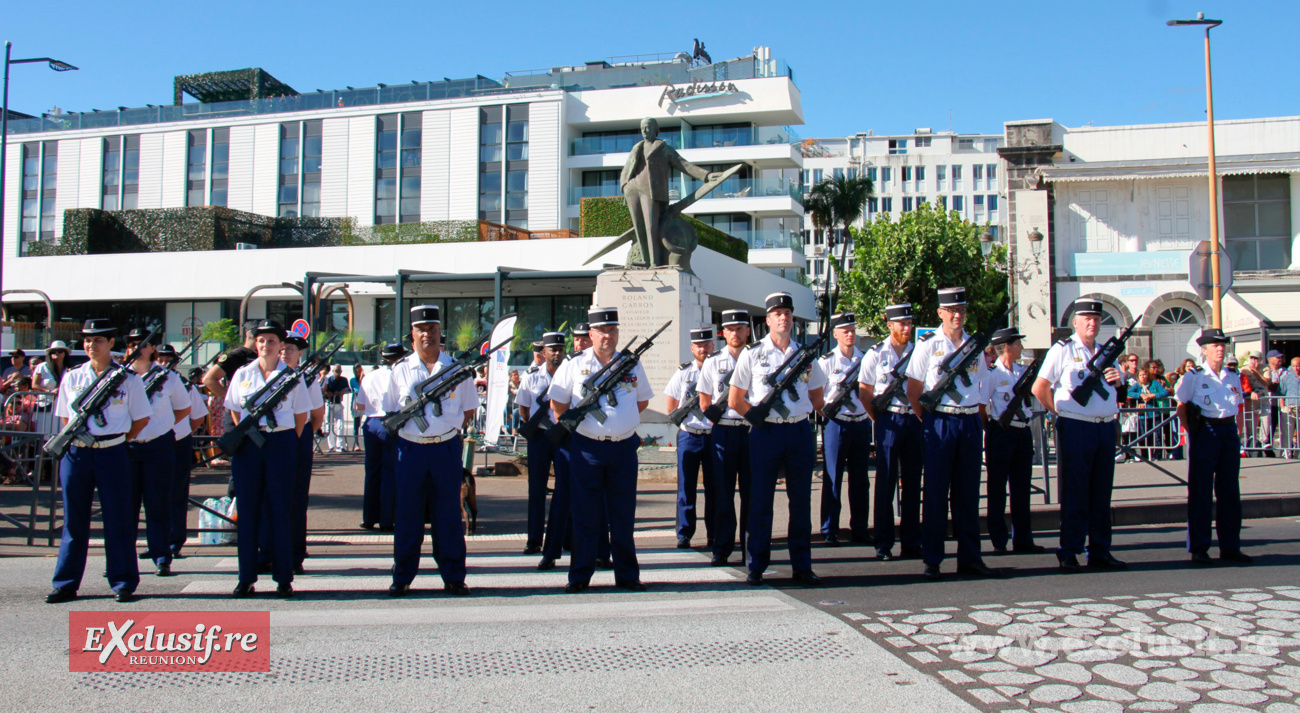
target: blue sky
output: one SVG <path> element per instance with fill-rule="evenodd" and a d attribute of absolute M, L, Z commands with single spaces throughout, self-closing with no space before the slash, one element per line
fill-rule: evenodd
<path fill-rule="evenodd" d="M 401 3 L 322 0 L 315 2 L 59 2 L 8 2 L 0 35 L 14 42 L 14 57 L 53 56 L 83 68 L 79 72 L 55 73 L 38 64 L 12 67 L 10 107 L 35 115 L 57 105 L 70 111 L 170 103 L 173 75 L 259 66 L 301 91 L 483 75 L 499 80 L 506 71 L 570 64 L 628 54 L 689 51 L 695 36 L 704 41 L 715 61 L 744 55 L 764 44 L 794 69 L 805 112 L 804 136 L 844 135 L 871 129 L 878 133 L 907 133 L 918 127 L 1001 133 L 1003 121 L 1050 117 L 1071 126 L 1204 120 L 1203 43 L 1200 29 L 1165 27 L 1164 20 L 1202 12 L 1227 22 L 1213 32 L 1216 120 L 1300 114 L 1300 95 L 1293 75 L 1300 66 L 1300 2 L 1293 0 L 1026 2 L 663 2 L 650 11 L 645 3 L 567 1 L 550 3 L 470 2 Z"/>

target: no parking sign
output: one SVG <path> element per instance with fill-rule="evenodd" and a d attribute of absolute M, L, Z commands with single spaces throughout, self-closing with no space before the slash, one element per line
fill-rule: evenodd
<path fill-rule="evenodd" d="M 291 334 L 305 339 L 310 335 L 310 328 L 307 322 L 303 319 L 297 319 L 292 325 L 290 331 Z"/>

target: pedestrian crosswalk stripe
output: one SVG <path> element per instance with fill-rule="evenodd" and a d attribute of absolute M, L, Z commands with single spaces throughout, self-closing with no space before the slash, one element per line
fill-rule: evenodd
<path fill-rule="evenodd" d="M 386 569 L 393 564 L 393 556 L 362 556 L 332 555 L 328 557 L 310 557 L 304 563 L 309 572 L 346 570 L 353 569 Z M 470 568 L 534 568 L 541 556 L 513 554 L 495 555 L 469 555 L 466 565 Z M 641 566 L 661 564 L 704 565 L 709 558 L 692 551 L 673 550 L 664 552 L 652 551 L 637 553 L 637 560 Z M 234 571 L 238 569 L 238 560 L 235 556 L 218 559 L 214 569 Z M 560 566 L 568 565 L 569 556 L 557 560 Z"/>

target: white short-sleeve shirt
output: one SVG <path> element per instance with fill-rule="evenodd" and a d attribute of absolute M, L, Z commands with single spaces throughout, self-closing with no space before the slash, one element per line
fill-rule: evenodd
<path fill-rule="evenodd" d="M 381 417 L 385 415 L 382 405 L 385 391 L 388 387 L 392 372 L 390 366 L 384 365 L 368 373 L 362 381 L 360 390 L 355 398 L 357 403 L 363 407 L 365 417 Z"/>
<path fill-rule="evenodd" d="M 532 415 L 531 411 L 545 400 L 546 404 L 544 408 L 546 413 L 542 418 L 541 424 L 552 424 L 554 420 L 549 407 L 549 388 L 552 382 L 553 376 L 545 366 L 535 366 L 527 368 L 521 380 L 516 397 L 516 404 L 530 409 L 530 419 Z"/>
<path fill-rule="evenodd" d="M 680 405 L 691 397 L 697 391 L 701 368 L 700 363 L 692 360 L 674 373 L 664 391 L 665 395 L 678 401 Z M 695 430 L 711 430 L 713 425 L 710 421 L 698 414 L 691 413 L 682 422 L 679 428 L 684 429 L 689 428 Z"/>
<path fill-rule="evenodd" d="M 700 392 L 710 394 L 713 403 L 726 406 L 721 418 L 727 420 L 737 420 L 743 418 L 740 414 L 726 405 L 728 401 L 730 384 L 727 378 L 733 371 L 738 359 L 732 355 L 729 348 L 724 348 L 706 359 L 700 370 L 700 374 L 696 387 Z"/>
<path fill-rule="evenodd" d="M 873 394 L 878 396 L 888 389 L 894 378 L 894 370 L 899 362 L 906 358 L 915 349 L 912 342 L 907 342 L 901 355 L 895 350 L 892 342 L 887 339 L 871 348 L 863 357 L 863 363 L 859 373 L 859 382 L 873 386 Z M 905 386 L 897 392 L 891 403 L 893 405 L 910 409 L 910 403 L 907 398 Z M 907 375 L 904 370 L 898 377 L 906 380 Z"/>
<path fill-rule="evenodd" d="M 191 409 L 189 416 L 173 426 L 174 437 L 179 440 L 191 435 L 193 421 L 209 416 L 209 411 L 206 405 L 206 399 L 193 385 L 185 385 Z"/>
<path fill-rule="evenodd" d="M 98 418 L 87 419 L 90 435 L 97 436 L 121 434 L 129 431 L 134 421 L 149 418 L 153 411 L 145 394 L 143 382 L 138 375 L 128 369 L 129 373 L 100 413 L 105 421 L 101 425 Z M 90 361 L 66 372 L 56 400 L 55 416 L 69 420 L 74 417 L 72 405 L 99 377 L 92 369 Z M 116 365 L 109 368 L 123 368 Z"/>
<path fill-rule="evenodd" d="M 933 388 L 942 376 L 940 369 L 945 359 L 959 348 L 970 335 L 963 332 L 959 340 L 954 343 L 939 329 L 917 343 L 915 350 L 906 370 L 907 377 L 923 382 L 925 392 Z M 959 376 L 953 383 L 959 395 L 956 399 L 950 394 L 945 394 L 940 401 L 941 404 L 959 407 L 970 407 L 985 403 L 982 382 L 988 371 L 982 353 L 967 369 L 968 385 Z"/>
<path fill-rule="evenodd" d="M 1245 402 L 1241 387 L 1241 374 L 1236 370 L 1223 365 L 1217 374 L 1203 364 L 1187 372 L 1176 384 L 1175 397 L 1180 403 L 1193 404 L 1200 408 L 1204 416 L 1210 418 L 1236 417 L 1239 407 Z"/>
<path fill-rule="evenodd" d="M 191 407 L 189 395 L 179 375 L 160 366 L 155 365 L 151 368 L 165 372 L 159 378 L 164 380 L 162 385 L 150 399 L 151 413 L 149 422 L 136 437 L 135 442 L 145 442 L 150 441 L 174 429 L 177 425 L 174 412 Z"/>
<path fill-rule="evenodd" d="M 840 416 L 853 416 L 863 414 L 865 410 L 858 393 L 862 370 L 860 365 L 858 376 L 850 383 L 844 383 L 847 379 L 847 372 L 860 360 L 864 359 L 864 353 L 854 347 L 851 356 L 845 356 L 839 346 L 819 359 L 818 364 L 826 377 L 825 403 L 829 403 L 839 397 L 841 390 L 847 388 L 851 390 L 853 395 L 839 412 Z"/>
<path fill-rule="evenodd" d="M 239 414 L 241 422 L 248 414 L 245 401 L 260 389 L 280 372 L 289 369 L 283 360 L 278 361 L 275 370 L 267 377 L 263 376 L 259 360 L 254 360 L 237 370 L 231 379 L 224 403 L 227 410 Z M 299 379 L 287 396 L 278 403 L 272 414 L 277 429 L 294 426 L 296 414 L 304 414 L 310 412 L 310 400 L 306 387 Z M 257 425 L 261 428 L 270 428 L 269 418 L 263 417 Z M 258 404 L 246 404 L 254 407 Z"/>
<path fill-rule="evenodd" d="M 1059 341 L 1049 349 L 1039 373 L 1038 377 L 1047 381 L 1052 387 L 1054 404 L 1058 413 L 1092 417 L 1109 417 L 1119 413 L 1115 386 L 1103 380 L 1101 385 L 1106 394 L 1103 398 L 1093 394 L 1085 406 L 1074 400 L 1071 391 L 1087 378 L 1087 363 L 1097 349 L 1088 349 L 1076 334 L 1067 339 Z"/>
<path fill-rule="evenodd" d="M 788 358 L 800 347 L 793 339 L 784 350 L 775 347 L 769 335 L 741 353 L 736 365 L 731 385 L 746 391 L 746 401 L 752 405 L 758 404 L 773 389 L 765 380 L 770 375 L 775 375 Z M 783 417 L 773 408 L 767 419 L 773 421 L 783 418 L 795 418 L 812 413 L 813 407 L 808 395 L 809 391 L 824 387 L 827 379 L 815 359 L 808 369 L 798 377 L 795 388 L 799 398 L 792 400 L 788 392 L 780 396 L 789 412 L 789 417 Z"/>
<path fill-rule="evenodd" d="M 606 395 L 599 399 L 599 407 L 606 415 L 605 423 L 601 423 L 589 414 L 578 426 L 577 433 L 592 438 L 616 437 L 621 439 L 632 435 L 640 422 L 640 412 L 638 402 L 651 400 L 655 395 L 642 365 L 638 362 L 614 389 L 616 404 L 612 404 Z M 594 348 L 589 348 L 562 363 L 551 382 L 549 393 L 553 402 L 576 406 L 585 396 L 583 387 L 585 380 L 603 366 L 594 353 Z"/>
<path fill-rule="evenodd" d="M 984 397 L 988 407 L 988 415 L 990 419 L 999 419 L 1014 397 L 1014 387 L 1028 367 L 1013 362 L 1009 370 L 999 358 L 988 372 L 984 382 L 985 392 Z M 1021 406 L 1019 414 L 1015 414 L 1011 417 L 1018 420 L 1028 420 L 1031 416 L 1030 410 L 1032 397 L 1028 397 L 1025 403 Z"/>
<path fill-rule="evenodd" d="M 476 411 L 480 401 L 471 373 L 471 377 L 462 381 L 441 401 L 442 416 L 435 415 L 432 403 L 424 405 L 423 414 L 428 426 L 422 431 L 414 419 L 408 419 L 399 432 L 414 437 L 443 435 L 453 430 L 459 430 L 464 422 L 464 413 Z M 381 407 L 387 415 L 398 411 L 417 398 L 415 388 L 427 379 L 451 367 L 455 362 L 447 353 L 440 351 L 436 362 L 431 369 L 425 366 L 417 353 L 413 353 L 395 364 L 391 371 Z"/>

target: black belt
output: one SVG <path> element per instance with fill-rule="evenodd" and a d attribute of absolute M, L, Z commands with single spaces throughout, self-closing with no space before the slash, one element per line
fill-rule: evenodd
<path fill-rule="evenodd" d="M 1214 426 L 1236 426 L 1236 418 L 1234 417 L 1211 418 L 1203 416 L 1202 421 L 1206 424 Z"/>

